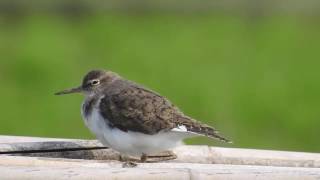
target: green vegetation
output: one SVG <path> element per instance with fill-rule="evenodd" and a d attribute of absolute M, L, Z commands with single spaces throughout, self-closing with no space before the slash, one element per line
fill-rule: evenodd
<path fill-rule="evenodd" d="M 83 98 L 79 95 L 74 95 L 59 97 L 52 95 L 56 91 L 79 84 L 83 75 L 91 69 L 98 68 L 110 69 L 129 79 L 136 81 L 159 92 L 169 98 L 188 115 L 214 126 L 226 136 L 233 140 L 235 144 L 226 146 L 304 151 L 320 151 L 319 135 L 320 119 L 320 50 L 320 25 L 315 20 L 290 17 L 273 17 L 255 18 L 215 15 L 198 16 L 184 15 L 140 15 L 110 14 L 87 17 L 83 19 L 67 20 L 62 17 L 33 15 L 14 22 L 5 21 L 0 17 L 0 102 L 1 113 L 0 134 L 77 138 L 88 138 L 92 137 L 83 124 L 80 114 L 80 105 Z M 187 143 L 214 145 L 218 143 L 204 138 L 189 139 Z"/>

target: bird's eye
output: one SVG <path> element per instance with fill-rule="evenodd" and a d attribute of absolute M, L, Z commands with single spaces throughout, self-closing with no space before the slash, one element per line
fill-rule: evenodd
<path fill-rule="evenodd" d="M 101 82 L 98 80 L 94 80 L 90 83 L 93 85 L 97 85 Z"/>

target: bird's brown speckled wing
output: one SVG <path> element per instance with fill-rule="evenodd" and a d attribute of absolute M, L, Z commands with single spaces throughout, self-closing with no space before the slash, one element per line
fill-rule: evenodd
<path fill-rule="evenodd" d="M 115 127 L 125 131 L 141 132 L 150 135 L 158 133 L 160 131 L 167 131 L 175 128 L 181 125 L 185 126 L 189 132 L 214 138 L 224 141 L 229 141 L 218 135 L 216 130 L 204 124 L 202 124 L 184 115 L 181 111 L 165 98 L 152 91 L 146 89 L 134 84 L 130 85 L 125 87 L 115 93 L 107 94 L 100 102 L 101 113 L 104 118 L 108 119 L 108 123 L 111 127 Z"/>
<path fill-rule="evenodd" d="M 116 127 L 124 131 L 136 131 L 141 132 L 147 134 L 154 134 L 162 130 L 168 130 L 173 128 L 176 126 L 173 122 L 173 116 L 177 113 L 177 109 L 169 102 L 164 98 L 150 91 L 131 85 L 133 86 L 128 86 L 117 93 L 111 95 L 107 95 L 101 100 L 100 105 L 101 109 L 103 109 L 102 113 L 103 117 L 107 119 L 110 123 L 109 125 Z"/>

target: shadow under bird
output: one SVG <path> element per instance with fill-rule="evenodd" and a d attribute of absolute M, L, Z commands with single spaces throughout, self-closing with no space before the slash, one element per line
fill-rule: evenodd
<path fill-rule="evenodd" d="M 86 125 L 102 144 L 115 150 L 124 155 L 128 155 L 141 157 L 141 162 L 145 161 L 148 155 L 162 152 L 178 146 L 184 138 L 199 136 L 204 136 L 231 143 L 230 141 L 219 135 L 217 131 L 212 127 L 201 123 L 189 117 L 183 113 L 167 99 L 159 94 L 133 82 L 126 80 L 114 72 L 102 70 L 92 70 L 84 78 L 81 86 L 56 93 L 56 95 L 60 95 L 74 93 L 82 93 L 86 96 L 82 106 L 82 115 Z"/>

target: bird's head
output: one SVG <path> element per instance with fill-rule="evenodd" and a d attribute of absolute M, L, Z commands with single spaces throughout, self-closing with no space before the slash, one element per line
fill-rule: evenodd
<path fill-rule="evenodd" d="M 102 91 L 110 84 L 119 77 L 117 74 L 110 71 L 100 70 L 93 70 L 88 73 L 87 73 L 83 79 L 82 84 L 78 87 L 73 88 L 65 90 L 55 93 L 55 95 L 61 95 L 75 93 L 82 93 L 88 96 L 90 96 L 98 93 Z"/>

